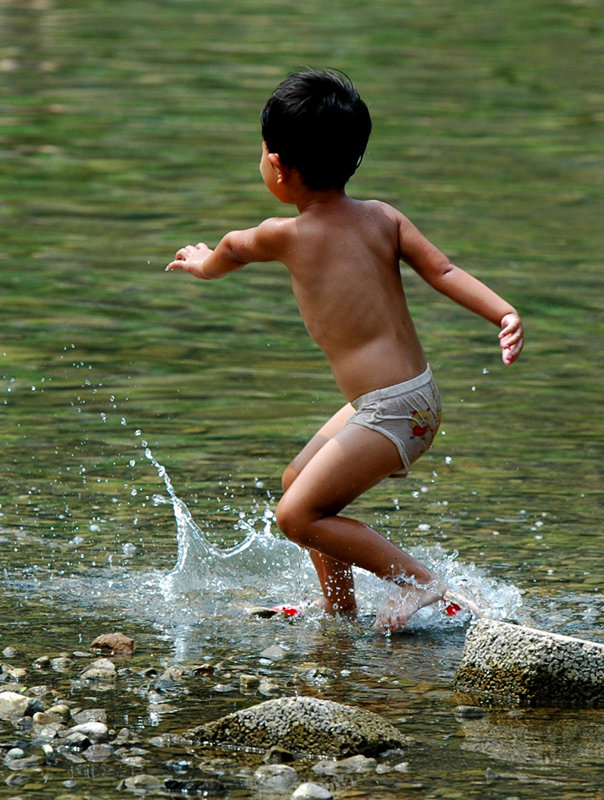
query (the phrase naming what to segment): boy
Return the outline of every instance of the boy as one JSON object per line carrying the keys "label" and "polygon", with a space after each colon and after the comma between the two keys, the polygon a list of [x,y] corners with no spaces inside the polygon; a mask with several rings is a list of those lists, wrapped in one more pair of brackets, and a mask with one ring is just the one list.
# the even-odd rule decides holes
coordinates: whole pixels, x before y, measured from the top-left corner
{"label": "boy", "polygon": [[276,88],[261,114],[263,144],[260,171],[267,188],[281,202],[297,206],[299,216],[267,219],[255,228],[227,233],[213,251],[203,244],[181,248],[166,270],[182,269],[201,279],[217,279],[252,262],[280,261],[289,269],[293,291],[309,334],[326,355],[337,384],[347,401],[291,462],[282,476],[284,493],[276,510],[277,523],[286,537],[309,549],[322,589],[321,607],[329,614],[356,615],[352,565],[368,570],[397,587],[377,616],[376,627],[386,633],[402,627],[416,610],[443,598],[447,585],[428,569],[365,524],[339,515],[353,500],[388,476],[407,476],[411,464],[429,448],[439,426],[440,398],[406,304],[399,264],[401,258],[434,288],[500,327],[499,338],[504,364],[513,364],[523,348],[523,325],[515,309],[475,278],[454,265],[397,210],[377,200],[361,201],[347,197],[344,187],[363,157],[372,126],[368,109],[346,76],[330,71],[309,71],[290,75]]}

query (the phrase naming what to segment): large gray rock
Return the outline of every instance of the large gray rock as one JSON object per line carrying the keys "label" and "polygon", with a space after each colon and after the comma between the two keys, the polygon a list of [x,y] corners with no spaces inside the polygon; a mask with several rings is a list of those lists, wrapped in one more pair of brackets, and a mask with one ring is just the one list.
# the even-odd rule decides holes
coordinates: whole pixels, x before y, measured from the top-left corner
{"label": "large gray rock", "polygon": [[345,756],[359,753],[374,755],[391,748],[399,748],[408,744],[408,739],[386,720],[372,712],[330,701],[307,697],[274,699],[228,715],[216,721],[200,726],[189,732],[196,744],[227,744],[233,746],[267,749],[278,743],[294,752],[330,756]]}
{"label": "large gray rock", "polygon": [[455,677],[456,688],[464,692],[502,698],[511,698],[528,705],[581,706],[600,706],[604,704],[604,645],[540,630],[498,621],[482,619],[474,623],[468,630],[463,656]]}

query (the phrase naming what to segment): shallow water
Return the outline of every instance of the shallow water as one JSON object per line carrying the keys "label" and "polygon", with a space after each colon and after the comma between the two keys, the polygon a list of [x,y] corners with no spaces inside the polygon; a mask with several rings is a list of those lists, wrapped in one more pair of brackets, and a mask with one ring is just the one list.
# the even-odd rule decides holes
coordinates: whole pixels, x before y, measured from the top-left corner
{"label": "shallow water", "polygon": [[[451,684],[469,618],[426,609],[406,634],[377,637],[371,623],[384,589],[366,574],[357,576],[362,619],[353,625],[310,614],[292,623],[246,621],[245,605],[309,601],[317,589],[310,562],[278,534],[273,519],[281,469],[341,400],[322,359],[302,329],[283,268],[260,264],[212,285],[162,271],[176,248],[281,212],[259,181],[258,111],[278,79],[303,63],[347,70],[369,102],[374,121],[373,141],[350,192],[397,203],[436,243],[520,307],[527,322],[527,350],[509,371],[499,364],[494,331],[405,274],[410,303],[444,398],[443,434],[406,482],[386,481],[355,504],[355,513],[445,573],[492,615],[603,642],[601,498],[601,223],[603,207],[602,18],[598,2],[511,1],[496,8],[470,0],[459,7],[446,3],[362,3],[212,2],[24,0],[0,3],[0,287],[3,323],[0,350],[0,435],[1,647],[17,646],[30,683],[41,680],[30,668],[36,656],[84,650],[96,635],[116,626],[136,638],[137,652],[110,703],[111,725],[134,724],[145,736],[186,727],[263,697],[214,688],[223,678],[175,690],[162,705],[140,693],[140,670],[149,665],[192,665],[205,659],[273,674],[286,694],[303,691],[379,710],[422,742],[409,754],[410,774],[358,777],[339,787],[340,797],[600,797],[602,712],[492,709],[480,720],[457,720]],[[28,798],[61,795],[68,772],[77,792],[112,798],[124,767],[111,762],[46,770],[27,785]],[[307,660],[333,669],[338,677],[319,685],[296,681],[296,667]],[[93,703],[63,674],[44,675],[44,680],[83,704]],[[259,654],[276,641],[289,650],[279,666],[260,665]],[[243,778],[228,785],[227,797],[258,796]],[[145,771],[166,771],[152,751]]]}

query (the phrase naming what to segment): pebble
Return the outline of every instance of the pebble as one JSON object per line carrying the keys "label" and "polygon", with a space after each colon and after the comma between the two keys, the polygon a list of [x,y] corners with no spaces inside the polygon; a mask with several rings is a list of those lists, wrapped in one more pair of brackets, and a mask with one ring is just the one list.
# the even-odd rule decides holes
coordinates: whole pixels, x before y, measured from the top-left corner
{"label": "pebble", "polygon": [[258,688],[258,692],[264,696],[274,696],[280,694],[281,692],[280,686],[274,680],[270,679],[262,679],[259,683]]}
{"label": "pebble", "polygon": [[83,757],[90,762],[99,762],[104,761],[111,757],[114,753],[113,749],[109,746],[105,744],[96,743],[87,748],[83,753]]}
{"label": "pebble", "polygon": [[26,678],[27,672],[24,668],[16,667],[6,664],[2,664],[1,668],[3,676],[7,679],[19,682]]}
{"label": "pebble", "polygon": [[108,729],[107,725],[101,722],[91,721],[75,725],[75,726],[69,729],[68,735],[77,734],[81,734],[94,742],[103,742],[107,740],[108,736]]}
{"label": "pebble", "polygon": [[67,720],[71,715],[71,711],[68,705],[62,704],[56,704],[49,707],[46,713],[55,717],[57,717],[63,720]]}
{"label": "pebble", "polygon": [[306,782],[297,787],[291,796],[290,800],[333,800],[333,795],[327,788],[312,782]]}
{"label": "pebble", "polygon": [[54,658],[50,660],[50,666],[54,671],[61,672],[68,672],[72,669],[74,665],[74,661],[70,658],[66,656]]}
{"label": "pebble", "polygon": [[93,682],[113,682],[117,680],[117,671],[112,661],[105,658],[95,660],[82,674],[81,678],[86,681]]}
{"label": "pebble", "polygon": [[321,761],[314,765],[312,769],[316,774],[325,775],[332,775],[351,774],[367,772],[375,770],[377,766],[377,761],[373,758],[369,758],[362,755],[357,755],[336,761]]}
{"label": "pebble", "polygon": [[244,688],[248,689],[257,688],[260,683],[260,679],[258,676],[251,674],[240,674],[239,679],[240,685]]}
{"label": "pebble", "polygon": [[77,725],[90,722],[107,723],[107,711],[103,708],[93,708],[76,711],[73,714],[73,720]]}
{"label": "pebble", "polygon": [[153,775],[142,773],[137,775],[131,776],[122,781],[118,786],[118,791],[120,791],[124,788],[137,792],[158,791],[164,788],[161,780]]}
{"label": "pebble", "polygon": [[266,659],[273,661],[280,660],[284,658],[287,652],[285,649],[278,645],[272,645],[264,650],[260,653],[260,657]]}
{"label": "pebble", "polygon": [[30,698],[18,693],[10,691],[0,692],[0,719],[9,719],[15,717],[22,717],[28,710],[30,703]]}
{"label": "pebble", "polygon": [[291,767],[281,764],[262,765],[255,771],[254,776],[255,781],[268,789],[279,791],[294,786],[298,781],[298,776],[296,770]]}

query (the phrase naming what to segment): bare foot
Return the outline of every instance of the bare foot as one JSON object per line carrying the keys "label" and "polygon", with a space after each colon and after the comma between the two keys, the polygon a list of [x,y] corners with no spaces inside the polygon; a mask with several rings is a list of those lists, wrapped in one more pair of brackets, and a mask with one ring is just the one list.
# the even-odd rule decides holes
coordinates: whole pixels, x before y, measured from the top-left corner
{"label": "bare foot", "polygon": [[435,580],[424,586],[417,586],[410,583],[400,586],[396,584],[392,584],[392,593],[384,602],[377,615],[375,623],[377,630],[383,633],[391,633],[405,626],[412,615],[422,608],[442,599],[446,589],[446,585],[443,581]]}

